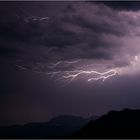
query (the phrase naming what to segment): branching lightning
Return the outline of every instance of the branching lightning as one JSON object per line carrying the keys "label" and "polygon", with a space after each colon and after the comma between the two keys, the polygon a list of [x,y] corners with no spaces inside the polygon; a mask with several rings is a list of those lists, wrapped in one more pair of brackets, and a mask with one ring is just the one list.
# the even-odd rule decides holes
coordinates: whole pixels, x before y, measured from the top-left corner
{"label": "branching lightning", "polygon": [[[24,21],[28,23],[28,22],[33,21],[40,21],[47,20],[50,18],[46,16],[45,17],[35,16],[31,14],[25,10],[21,8],[20,9],[22,12],[23,13],[26,15],[23,19]],[[20,19],[21,17],[17,14],[16,13],[16,17]]]}
{"label": "branching lightning", "polygon": [[64,65],[68,65],[66,64],[72,65],[77,63],[82,60],[76,60],[72,61],[59,61],[48,66],[51,70],[42,71],[41,69],[34,70],[34,68],[30,69],[24,66],[19,65],[15,65],[22,70],[29,70],[35,73],[46,75],[47,75],[52,78],[56,80],[59,80],[70,83],[71,82],[75,80],[84,78],[87,82],[95,81],[100,80],[102,80],[104,82],[105,80],[110,78],[118,74],[117,70],[115,69],[111,69],[104,71],[106,72],[101,72],[94,70],[85,70],[84,66],[79,68],[79,67],[73,70],[60,70],[59,71],[58,66],[62,64]]}
{"label": "branching lightning", "polygon": [[79,59],[78,60],[70,61],[59,61],[55,63],[51,63],[51,64],[47,66],[50,68],[55,68],[61,64],[68,65],[74,64],[80,62],[78,61],[82,61]]}
{"label": "branching lightning", "polygon": [[[77,79],[83,78],[88,82],[100,80],[104,81],[109,78],[114,76],[118,73],[116,69],[110,69],[108,70],[104,69],[103,72],[100,72],[94,69],[94,67],[91,68],[93,69],[87,70],[88,69],[87,65],[77,66],[77,62],[78,63],[82,60],[80,59],[76,60],[70,61],[58,61],[54,63],[47,64],[47,67],[45,71],[44,72],[44,68],[41,66],[46,64],[43,64],[39,63],[39,66],[36,62],[37,65],[28,67],[18,64],[15,66],[17,67],[21,70],[26,70],[39,74],[47,75],[57,80],[61,80],[70,82]],[[23,16],[23,18],[24,22],[37,21],[47,20],[50,18],[46,17],[42,17],[34,16],[29,12],[28,11],[21,8],[20,7],[21,12],[26,16]],[[64,70],[64,68],[70,67],[68,66],[72,66],[75,67],[71,70]],[[18,16],[17,14],[17,18],[20,18],[19,14]]]}
{"label": "branching lightning", "polygon": [[[87,82],[94,81],[96,81],[102,79],[102,81],[104,81],[109,78],[116,75],[117,74],[117,70],[113,69],[109,70],[105,72],[100,72],[92,70],[90,71],[86,70],[85,72],[85,70],[81,70],[67,71],[61,72],[61,76],[60,79],[64,80],[68,80],[66,81],[70,82],[79,78],[85,77],[87,80]],[[48,73],[52,75],[52,77],[56,75],[57,74],[60,74],[60,71],[57,73],[56,72]]]}
{"label": "branching lightning", "polygon": [[37,21],[48,20],[50,18],[48,17],[41,17],[35,16],[32,16],[24,18],[25,23],[26,22],[33,21]]}

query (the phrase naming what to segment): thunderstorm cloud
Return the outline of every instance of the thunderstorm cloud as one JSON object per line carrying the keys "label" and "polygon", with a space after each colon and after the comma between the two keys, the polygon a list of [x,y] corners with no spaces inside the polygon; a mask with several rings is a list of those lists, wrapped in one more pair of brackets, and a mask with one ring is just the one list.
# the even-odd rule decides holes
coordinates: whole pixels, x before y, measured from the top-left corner
{"label": "thunderstorm cloud", "polygon": [[[140,105],[138,100],[140,97],[138,94],[139,89],[140,53],[140,2],[83,2],[71,2],[53,2],[49,1],[43,2],[0,2],[0,62],[1,71],[0,75],[1,79],[0,94],[0,113],[3,112],[0,118],[0,124],[3,125],[36,121],[45,121],[57,115],[64,114],[76,114],[86,116],[92,113],[101,114],[112,109],[120,109],[124,107],[131,107],[138,108]],[[73,82],[67,86],[62,86],[58,79],[68,77],[70,73],[74,77],[75,72],[91,71],[96,70],[100,72],[102,76],[106,76],[104,72],[111,69],[117,71],[117,75],[105,83],[100,83],[100,81],[87,83],[83,83],[81,79],[85,79],[85,75],[81,74],[82,78],[77,80],[79,82]],[[22,117],[22,114],[26,114],[26,117]],[[87,78],[91,78],[90,74]]]}

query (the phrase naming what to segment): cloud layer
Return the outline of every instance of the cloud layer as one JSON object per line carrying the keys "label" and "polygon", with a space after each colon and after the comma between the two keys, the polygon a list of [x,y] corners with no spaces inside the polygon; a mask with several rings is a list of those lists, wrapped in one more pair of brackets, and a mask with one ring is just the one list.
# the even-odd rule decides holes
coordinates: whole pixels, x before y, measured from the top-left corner
{"label": "cloud layer", "polygon": [[[137,108],[140,106],[139,101],[139,72],[140,68],[139,64],[140,60],[140,42],[139,38],[140,32],[140,10],[137,8],[135,9],[136,4],[131,8],[130,4],[118,4],[121,8],[115,8],[112,3],[98,2],[21,2],[3,3],[0,6],[0,62],[1,71],[0,75],[1,79],[0,94],[0,113],[2,114],[0,124],[23,123],[33,121],[44,121],[56,115],[63,114],[73,114],[87,116],[92,113],[101,114],[112,109],[119,109],[125,107],[133,107]],[[99,81],[91,83],[83,82],[81,79],[73,82],[70,85],[61,87],[54,82],[59,77],[54,77],[54,81],[46,74],[49,72],[54,72],[59,71],[64,72],[72,70],[97,70],[101,72],[112,68],[118,70],[120,75],[113,78],[104,83]],[[48,20],[33,20],[32,16],[33,18],[43,17],[48,17]]]}

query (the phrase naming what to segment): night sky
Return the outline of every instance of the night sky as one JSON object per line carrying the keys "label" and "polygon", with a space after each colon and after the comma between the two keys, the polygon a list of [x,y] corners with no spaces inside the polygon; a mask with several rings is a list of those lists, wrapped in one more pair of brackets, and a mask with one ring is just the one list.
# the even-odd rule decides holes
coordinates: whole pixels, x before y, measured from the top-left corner
{"label": "night sky", "polygon": [[121,110],[125,108],[140,109],[140,2],[90,2],[86,1],[76,2],[53,2],[49,1],[39,2],[27,2],[0,2],[0,126],[18,124],[23,124],[31,122],[45,122],[54,117],[65,114],[79,116],[88,117],[92,115],[102,115],[111,110]]}

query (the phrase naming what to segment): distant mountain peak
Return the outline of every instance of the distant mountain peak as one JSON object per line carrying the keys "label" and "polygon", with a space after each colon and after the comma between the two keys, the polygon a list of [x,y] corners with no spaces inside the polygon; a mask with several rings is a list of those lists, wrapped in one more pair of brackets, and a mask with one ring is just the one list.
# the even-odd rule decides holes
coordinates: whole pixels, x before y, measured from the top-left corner
{"label": "distant mountain peak", "polygon": [[[44,123],[30,123],[23,125],[22,125],[18,127],[12,126],[10,127],[0,128],[0,138],[54,138],[66,135],[69,135],[79,130],[83,127],[88,123],[90,119],[88,118],[84,118],[79,116],[65,115],[61,115],[56,117],[55,117],[49,121]],[[95,119],[94,117],[93,120]]]}

